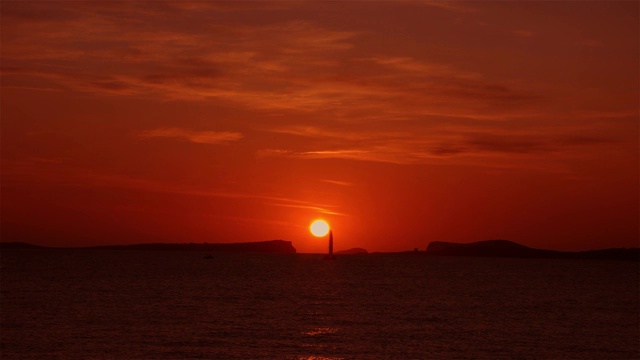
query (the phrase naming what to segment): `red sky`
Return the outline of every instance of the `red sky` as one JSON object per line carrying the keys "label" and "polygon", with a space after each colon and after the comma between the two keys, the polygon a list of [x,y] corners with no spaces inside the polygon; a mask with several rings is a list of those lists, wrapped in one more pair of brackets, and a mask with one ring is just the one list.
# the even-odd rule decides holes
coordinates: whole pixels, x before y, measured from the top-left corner
{"label": "red sky", "polygon": [[360,246],[371,251],[423,250],[430,241],[472,241],[501,238],[536,247],[569,250],[639,246],[639,57],[640,49],[639,3],[634,1],[484,2],[380,1],[324,2],[160,2],[2,1],[1,13],[2,241],[27,241],[42,245],[67,246],[152,242],[224,242],[290,239],[299,252],[325,252],[326,242],[310,236],[308,224],[319,217],[332,223],[337,250]]}

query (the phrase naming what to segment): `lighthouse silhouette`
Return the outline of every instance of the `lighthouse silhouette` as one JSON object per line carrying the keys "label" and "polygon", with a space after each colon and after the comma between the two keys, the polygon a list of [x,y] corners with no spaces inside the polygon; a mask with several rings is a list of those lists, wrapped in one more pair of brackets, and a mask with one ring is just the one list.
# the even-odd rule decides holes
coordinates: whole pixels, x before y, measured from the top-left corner
{"label": "lighthouse silhouette", "polygon": [[333,254],[333,234],[331,229],[329,232],[329,241],[328,254],[323,258],[326,260],[335,260],[335,256]]}

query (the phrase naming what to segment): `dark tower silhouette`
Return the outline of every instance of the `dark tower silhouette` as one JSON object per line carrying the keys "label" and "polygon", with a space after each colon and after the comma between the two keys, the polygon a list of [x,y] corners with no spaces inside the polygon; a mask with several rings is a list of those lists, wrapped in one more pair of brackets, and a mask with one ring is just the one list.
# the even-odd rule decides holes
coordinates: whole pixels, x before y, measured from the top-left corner
{"label": "dark tower silhouette", "polygon": [[328,254],[323,258],[326,260],[335,260],[335,256],[333,254],[333,235],[331,230],[330,229],[329,236],[329,245]]}
{"label": "dark tower silhouette", "polygon": [[333,235],[331,230],[329,233],[329,246],[328,255],[331,256],[333,255]]}

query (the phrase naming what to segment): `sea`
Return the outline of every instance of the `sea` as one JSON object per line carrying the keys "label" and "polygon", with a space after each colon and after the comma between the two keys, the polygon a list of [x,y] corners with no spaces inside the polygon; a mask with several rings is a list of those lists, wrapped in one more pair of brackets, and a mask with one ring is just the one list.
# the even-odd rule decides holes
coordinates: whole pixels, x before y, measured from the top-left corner
{"label": "sea", "polygon": [[280,254],[216,253],[206,260],[203,252],[63,249],[59,250],[4,250],[0,255],[0,359],[295,359],[318,360],[359,359],[640,359],[640,267],[637,262],[593,260],[437,257],[409,254],[343,255],[332,261],[315,254]]}

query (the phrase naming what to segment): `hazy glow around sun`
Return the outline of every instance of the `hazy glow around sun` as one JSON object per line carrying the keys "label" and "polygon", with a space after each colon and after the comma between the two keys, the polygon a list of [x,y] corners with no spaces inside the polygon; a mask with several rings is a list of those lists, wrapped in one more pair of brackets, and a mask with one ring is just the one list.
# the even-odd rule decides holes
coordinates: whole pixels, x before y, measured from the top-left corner
{"label": "hazy glow around sun", "polygon": [[310,224],[310,231],[314,236],[319,237],[325,236],[329,231],[330,229],[329,224],[324,220],[316,220]]}

